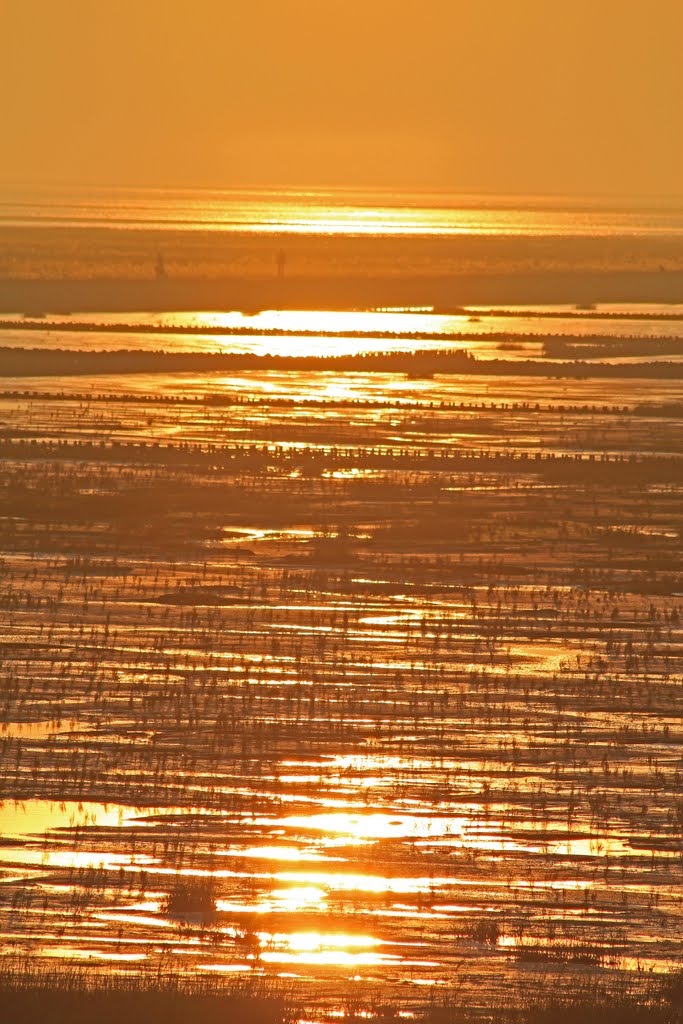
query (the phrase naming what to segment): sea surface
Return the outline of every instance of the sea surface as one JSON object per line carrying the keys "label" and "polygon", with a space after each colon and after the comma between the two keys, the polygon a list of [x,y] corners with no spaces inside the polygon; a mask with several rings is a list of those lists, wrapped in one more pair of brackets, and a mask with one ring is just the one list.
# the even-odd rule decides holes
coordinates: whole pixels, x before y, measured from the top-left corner
{"label": "sea surface", "polygon": [[0,192],[0,225],[128,228],[134,230],[153,228],[265,234],[279,233],[392,236],[459,236],[463,235],[613,237],[640,235],[683,236],[683,199],[629,197],[618,199],[604,197],[469,195],[432,192],[387,192],[348,190],[192,190],[13,187]]}

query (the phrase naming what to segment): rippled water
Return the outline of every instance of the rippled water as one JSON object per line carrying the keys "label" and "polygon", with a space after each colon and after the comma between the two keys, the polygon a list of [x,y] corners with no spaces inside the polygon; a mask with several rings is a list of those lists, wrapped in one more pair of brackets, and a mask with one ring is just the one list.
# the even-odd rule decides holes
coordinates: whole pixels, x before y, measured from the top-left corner
{"label": "rippled water", "polygon": [[[654,400],[652,380],[535,380],[531,403],[528,378],[447,376],[420,380],[386,374],[271,373],[24,379],[1,384],[5,487],[0,494],[2,688],[0,692],[0,934],[5,949],[120,968],[171,962],[180,970],[281,977],[300,987],[317,1016],[339,1011],[351,986],[411,1008],[427,989],[460,987],[471,1005],[494,1005],[503,988],[545,971],[561,973],[666,970],[683,961],[681,874],[681,420],[674,407],[656,415],[635,407]],[[656,400],[676,402],[677,381],[656,381]],[[241,399],[212,405],[205,396]]]}
{"label": "rippled water", "polygon": [[273,233],[389,236],[474,235],[621,237],[625,235],[679,235],[683,229],[683,214],[675,202],[664,208],[661,202],[644,200],[621,204],[595,197],[588,200],[569,197],[465,195],[458,194],[369,192],[360,190],[178,190],[135,189],[6,187],[0,207],[0,224],[27,226],[66,226],[74,230],[92,227],[223,232],[264,235]]}

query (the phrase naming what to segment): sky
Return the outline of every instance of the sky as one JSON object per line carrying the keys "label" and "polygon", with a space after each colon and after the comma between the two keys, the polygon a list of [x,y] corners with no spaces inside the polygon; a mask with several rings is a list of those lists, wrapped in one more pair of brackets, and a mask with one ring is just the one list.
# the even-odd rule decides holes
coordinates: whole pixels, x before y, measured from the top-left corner
{"label": "sky", "polygon": [[178,187],[370,187],[526,194],[629,195],[664,196],[683,193],[683,0],[278,0],[3,0],[0,19],[0,184],[73,184]]}

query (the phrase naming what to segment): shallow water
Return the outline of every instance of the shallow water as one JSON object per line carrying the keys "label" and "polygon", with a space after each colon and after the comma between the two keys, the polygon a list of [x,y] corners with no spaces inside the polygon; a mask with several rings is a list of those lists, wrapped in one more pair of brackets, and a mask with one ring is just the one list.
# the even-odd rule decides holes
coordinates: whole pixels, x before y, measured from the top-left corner
{"label": "shallow water", "polygon": [[[634,308],[606,306],[603,311],[584,312],[558,307],[514,309],[514,316],[491,307],[447,315],[428,311],[302,311],[266,310],[252,314],[204,311],[168,314],[118,313],[77,314],[72,320],[92,326],[88,331],[70,329],[70,317],[50,317],[43,327],[41,320],[27,328],[27,319],[18,315],[4,320],[17,325],[0,328],[0,347],[67,348],[76,351],[134,350],[181,352],[244,352],[290,356],[329,355],[351,355],[369,351],[468,350],[479,359],[517,360],[544,357],[543,339],[566,338],[578,343],[613,344],[635,338],[642,339],[644,356],[679,361],[683,353],[675,351],[663,356],[648,353],[648,342],[683,340],[683,314],[677,319],[664,319],[678,315],[672,306],[647,307],[652,319],[645,319],[646,311],[636,320]],[[613,361],[618,357],[607,351],[599,360]],[[211,333],[217,327],[224,333]]]}
{"label": "shallow water", "polygon": [[[634,407],[655,398],[652,380],[535,380],[531,405],[528,379],[441,377],[416,381],[387,374],[154,375],[47,380],[3,381],[0,414],[7,432],[28,442],[6,452],[0,521],[2,690],[0,709],[0,927],[3,943],[56,959],[122,966],[174,962],[179,970],[284,976],[300,986],[315,1013],[338,1012],[351,985],[411,1008],[426,989],[460,982],[472,1005],[492,1005],[504,987],[543,971],[630,971],[638,962],[661,971],[682,962],[680,771],[681,730],[680,416],[635,416]],[[656,399],[676,401],[678,382],[657,381]],[[200,400],[209,393],[247,400],[213,406]]]}

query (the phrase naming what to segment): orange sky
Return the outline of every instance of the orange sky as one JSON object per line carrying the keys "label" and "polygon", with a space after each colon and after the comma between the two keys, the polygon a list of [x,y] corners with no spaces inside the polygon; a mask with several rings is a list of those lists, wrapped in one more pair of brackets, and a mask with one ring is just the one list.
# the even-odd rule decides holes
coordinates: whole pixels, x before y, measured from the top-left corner
{"label": "orange sky", "polygon": [[683,0],[344,0],[3,0],[0,47],[1,182],[154,185],[267,185],[439,187],[472,191],[679,194],[683,193]]}

